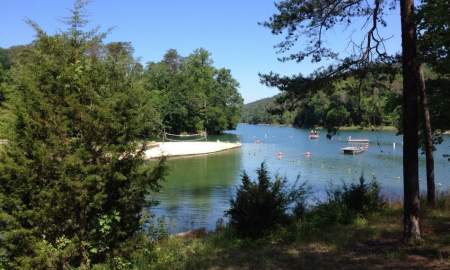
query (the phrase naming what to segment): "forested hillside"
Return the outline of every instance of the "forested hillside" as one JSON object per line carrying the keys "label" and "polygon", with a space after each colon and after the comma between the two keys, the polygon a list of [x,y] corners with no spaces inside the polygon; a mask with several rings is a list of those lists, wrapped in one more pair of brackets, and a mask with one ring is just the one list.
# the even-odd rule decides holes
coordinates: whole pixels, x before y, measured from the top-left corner
{"label": "forested hillside", "polygon": [[264,98],[244,105],[241,116],[241,122],[253,124],[292,124],[292,120],[289,116],[293,115],[287,111],[285,117],[281,116],[277,114],[271,113],[271,109],[274,108],[275,104],[276,97],[275,97]]}
{"label": "forested hillside", "polygon": [[[367,80],[362,83],[354,77],[344,78],[332,84],[332,87],[325,87],[303,94],[301,99],[295,98],[289,93],[282,93],[276,96],[256,101],[245,105],[243,110],[242,121],[250,123],[285,124],[289,124],[298,127],[336,126],[334,127],[353,126],[370,127],[374,126],[391,125],[398,125],[399,117],[401,80],[394,76],[389,80],[379,84],[377,80]],[[370,90],[370,96],[366,93]]]}

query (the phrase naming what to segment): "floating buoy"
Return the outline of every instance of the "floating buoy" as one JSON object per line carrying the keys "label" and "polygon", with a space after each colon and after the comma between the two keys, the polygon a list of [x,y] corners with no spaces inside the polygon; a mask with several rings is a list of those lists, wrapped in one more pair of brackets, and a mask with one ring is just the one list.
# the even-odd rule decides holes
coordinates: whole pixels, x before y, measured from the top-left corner
{"label": "floating buoy", "polygon": [[282,159],[284,155],[283,152],[278,152],[276,153],[277,159]]}

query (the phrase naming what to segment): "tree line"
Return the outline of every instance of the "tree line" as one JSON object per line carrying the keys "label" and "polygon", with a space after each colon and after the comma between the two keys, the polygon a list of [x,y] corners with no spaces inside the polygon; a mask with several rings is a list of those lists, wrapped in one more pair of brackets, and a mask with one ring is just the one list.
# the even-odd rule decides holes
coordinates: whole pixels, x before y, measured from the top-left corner
{"label": "tree line", "polygon": [[[400,128],[399,109],[399,97],[401,93],[401,78],[389,74],[384,74],[382,82],[372,76],[368,76],[364,81],[359,80],[357,75],[349,75],[344,78],[337,79],[330,85],[326,87],[320,87],[312,91],[295,95],[285,92],[278,95],[262,106],[257,103],[251,108],[248,104],[244,106],[243,121],[254,123],[280,123],[290,124],[296,127],[310,128],[325,127],[330,131],[343,126],[368,127],[393,126]],[[263,78],[263,82],[271,83]]]}
{"label": "tree line", "polygon": [[155,106],[159,110],[163,128],[172,133],[197,133],[204,130],[210,133],[216,134],[229,129],[234,129],[239,121],[243,100],[238,91],[239,84],[232,76],[230,70],[223,68],[215,68],[209,52],[203,49],[198,49],[186,57],[182,57],[173,49],[169,49],[161,61],[156,63],[149,63],[142,74],[142,82],[145,89],[149,89],[155,101]]}
{"label": "tree line", "polygon": [[[336,79],[325,87],[321,87],[301,94],[288,90],[270,98],[243,105],[242,122],[257,124],[263,123],[268,124],[286,124],[302,128],[326,127],[329,131],[337,130],[341,127],[380,128],[384,126],[391,126],[402,132],[402,79],[399,65],[384,73],[378,74],[376,78],[370,73],[361,81],[357,75],[347,75],[343,78]],[[439,144],[442,140],[442,136],[449,128],[450,116],[445,108],[449,101],[447,93],[447,75],[437,72],[429,65],[423,65],[423,71],[428,89],[427,93],[433,142]],[[263,77],[263,82],[270,84],[267,77]],[[421,139],[421,147],[424,147],[425,140]],[[419,115],[420,119],[425,116]],[[281,81],[282,77],[277,79]]]}
{"label": "tree line", "polygon": [[[225,130],[234,129],[239,121],[243,104],[243,99],[238,91],[239,83],[233,78],[230,70],[225,68],[217,68],[213,66],[213,61],[210,53],[204,49],[197,49],[186,57],[180,56],[175,49],[169,49],[160,62],[151,62],[144,66],[133,57],[133,46],[128,42],[113,42],[107,44],[103,44],[105,57],[115,65],[123,65],[130,74],[130,84],[141,91],[140,95],[145,102],[146,112],[151,120],[148,124],[143,123],[142,138],[146,138],[160,135],[163,130],[170,133],[199,133],[205,131],[212,134],[219,134]],[[0,94],[0,102],[5,101],[8,87],[13,84],[13,80],[7,80],[10,76],[10,69],[14,67],[14,63],[18,63],[26,57],[26,53],[33,48],[34,44],[23,46],[16,46],[6,49],[0,48],[0,78],[5,85]]]}

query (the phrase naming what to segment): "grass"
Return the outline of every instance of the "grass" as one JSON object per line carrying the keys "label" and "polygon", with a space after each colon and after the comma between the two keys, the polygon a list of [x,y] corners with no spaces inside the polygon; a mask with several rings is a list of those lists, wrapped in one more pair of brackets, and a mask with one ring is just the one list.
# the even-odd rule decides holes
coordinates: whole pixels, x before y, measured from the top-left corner
{"label": "grass", "polygon": [[402,241],[402,210],[399,204],[390,205],[380,213],[370,215],[367,219],[359,218],[349,225],[335,225],[320,229],[308,227],[299,223],[287,227],[280,228],[265,238],[251,241],[237,238],[227,229],[222,229],[199,238],[189,238],[169,237],[161,240],[149,250],[136,252],[133,257],[132,269],[328,269],[450,269],[450,200],[448,196],[439,202],[437,207],[432,209],[424,207],[422,214],[421,221],[423,239],[420,243],[406,244]]}

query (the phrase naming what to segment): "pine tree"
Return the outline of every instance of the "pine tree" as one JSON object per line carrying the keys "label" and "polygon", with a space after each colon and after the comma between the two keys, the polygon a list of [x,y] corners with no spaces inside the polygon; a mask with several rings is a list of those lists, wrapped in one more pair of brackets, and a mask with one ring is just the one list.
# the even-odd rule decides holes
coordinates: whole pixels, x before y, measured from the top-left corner
{"label": "pine tree", "polygon": [[296,184],[290,187],[287,186],[287,179],[276,176],[272,181],[266,166],[264,162],[257,170],[257,181],[252,181],[245,172],[242,174],[241,183],[237,190],[236,195],[230,202],[230,209],[225,213],[230,219],[230,225],[240,236],[249,237],[259,237],[274,228],[276,225],[285,224],[289,217],[289,213],[290,206],[294,205],[293,211],[298,212],[300,203],[304,202],[309,193],[309,187],[304,183],[300,185]]}
{"label": "pine tree", "polygon": [[140,229],[143,209],[149,202],[147,196],[149,190],[158,190],[164,171],[163,160],[155,167],[148,166],[143,159],[145,144],[137,142],[143,133],[155,130],[154,111],[149,105],[146,92],[134,81],[136,64],[124,46],[108,47],[102,41],[105,35],[94,31],[86,32],[82,30],[86,22],[83,16],[84,1],[78,1],[69,20],[69,30],[53,35],[48,35],[34,23],[30,22],[37,34],[36,40],[26,49],[13,68],[12,75],[12,92],[7,101],[15,119],[9,123],[12,131],[4,150],[0,155],[0,243],[4,250],[0,252],[6,268],[35,269],[61,268],[71,266],[89,267],[90,263],[103,260],[117,245],[131,237]]}

